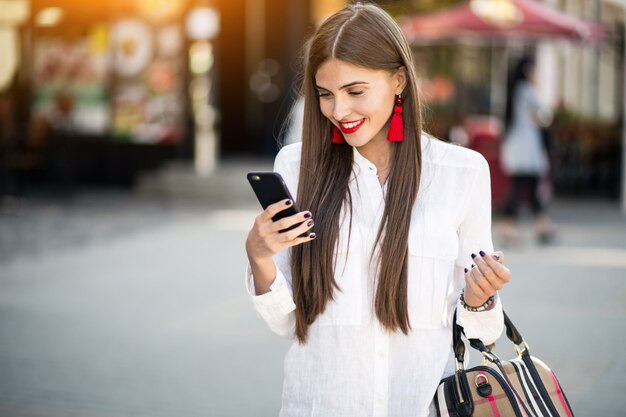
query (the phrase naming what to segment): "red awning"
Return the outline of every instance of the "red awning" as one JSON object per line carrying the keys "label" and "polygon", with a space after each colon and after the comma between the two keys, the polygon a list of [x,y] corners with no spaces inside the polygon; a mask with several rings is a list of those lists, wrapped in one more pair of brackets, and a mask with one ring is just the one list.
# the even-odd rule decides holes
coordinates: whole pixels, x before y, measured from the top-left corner
{"label": "red awning", "polygon": [[607,32],[603,25],[579,19],[534,0],[472,0],[464,4],[434,13],[411,16],[400,20],[402,28],[410,42],[419,44],[460,38],[519,39],[533,39],[562,38],[580,41],[592,42],[604,37]]}

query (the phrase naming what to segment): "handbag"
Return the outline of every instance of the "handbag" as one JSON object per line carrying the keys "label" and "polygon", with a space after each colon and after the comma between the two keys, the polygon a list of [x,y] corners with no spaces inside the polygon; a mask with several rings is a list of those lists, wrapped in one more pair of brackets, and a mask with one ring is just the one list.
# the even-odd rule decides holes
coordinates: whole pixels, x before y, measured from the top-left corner
{"label": "handbag", "polygon": [[435,408],[439,417],[483,417],[487,416],[512,417],[573,417],[573,413],[561,386],[553,372],[540,360],[531,356],[526,343],[506,314],[504,316],[507,337],[514,345],[517,357],[511,360],[502,360],[478,339],[469,339],[471,347],[482,353],[483,360],[481,365],[465,370],[464,363],[465,345],[461,337],[463,330],[456,322],[456,311],[453,321],[453,346],[456,363],[456,370],[454,374],[441,380],[434,398]]}

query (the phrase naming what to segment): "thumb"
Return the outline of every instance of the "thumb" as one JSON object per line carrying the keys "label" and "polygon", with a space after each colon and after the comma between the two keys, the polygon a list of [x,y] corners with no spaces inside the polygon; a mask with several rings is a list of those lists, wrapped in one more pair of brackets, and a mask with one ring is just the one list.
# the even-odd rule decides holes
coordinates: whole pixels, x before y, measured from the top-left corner
{"label": "thumb", "polygon": [[500,251],[494,251],[492,254],[493,258],[498,262],[502,264],[504,263],[504,253]]}

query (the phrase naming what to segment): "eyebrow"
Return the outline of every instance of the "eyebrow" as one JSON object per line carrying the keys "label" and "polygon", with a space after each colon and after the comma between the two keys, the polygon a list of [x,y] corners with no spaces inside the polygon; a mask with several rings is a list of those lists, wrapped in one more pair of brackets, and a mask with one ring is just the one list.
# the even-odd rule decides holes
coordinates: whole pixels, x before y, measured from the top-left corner
{"label": "eyebrow", "polygon": [[[357,85],[368,84],[367,82],[363,81],[356,81],[349,83],[342,86],[338,89],[340,90],[351,87]],[[329,90],[323,87],[316,85],[316,88],[327,91],[329,91]]]}

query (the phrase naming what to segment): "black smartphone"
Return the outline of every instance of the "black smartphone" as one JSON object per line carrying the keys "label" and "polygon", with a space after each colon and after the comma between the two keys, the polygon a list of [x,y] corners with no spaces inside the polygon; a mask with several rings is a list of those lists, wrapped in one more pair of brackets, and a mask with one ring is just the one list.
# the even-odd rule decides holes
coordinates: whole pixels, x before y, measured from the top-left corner
{"label": "black smartphone", "polygon": [[[270,205],[283,200],[289,199],[294,202],[292,205],[276,214],[272,219],[274,221],[297,214],[299,211],[296,206],[293,198],[280,174],[273,172],[251,172],[247,174],[247,178],[261,205],[265,209]],[[296,228],[304,222],[300,222],[286,229],[280,230],[281,233]],[[299,236],[304,237],[309,236],[310,230]]]}

